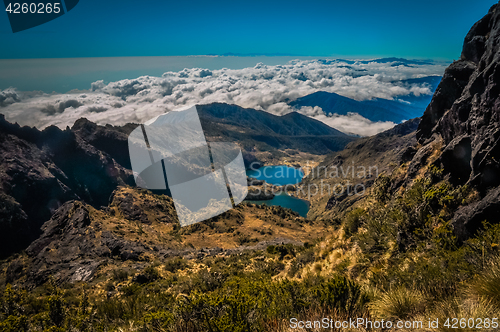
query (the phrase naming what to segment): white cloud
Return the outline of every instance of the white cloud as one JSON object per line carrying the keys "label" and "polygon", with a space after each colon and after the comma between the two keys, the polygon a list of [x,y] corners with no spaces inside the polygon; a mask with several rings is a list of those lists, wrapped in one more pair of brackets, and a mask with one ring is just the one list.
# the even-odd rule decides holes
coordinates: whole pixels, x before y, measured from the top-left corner
{"label": "white cloud", "polygon": [[319,115],[314,118],[319,120],[330,126],[339,130],[345,133],[349,133],[358,135],[363,136],[371,136],[394,127],[395,123],[389,121],[383,122],[373,122],[356,113],[348,113],[348,115],[339,115],[335,114],[330,116],[323,115]]}
{"label": "white cloud", "polygon": [[[396,84],[401,80],[432,75],[443,75],[445,64],[427,64],[408,66],[391,66],[391,63],[361,62],[350,64],[341,61],[303,60],[295,60],[283,65],[269,66],[260,63],[253,67],[238,70],[232,69],[209,70],[200,68],[185,69],[179,72],[167,72],[160,77],[143,76],[138,78],[123,80],[106,84],[102,81],[93,82],[90,90],[73,92],[62,94],[47,94],[18,92],[13,89],[0,91],[0,112],[5,114],[8,120],[40,128],[52,125],[63,127],[70,126],[81,116],[100,124],[122,125],[128,122],[144,122],[157,115],[185,105],[221,102],[262,110],[281,115],[291,111],[287,102],[317,91],[334,92],[344,96],[358,100],[377,98],[393,99],[411,94],[418,95],[431,93],[430,87],[424,83]],[[389,128],[395,124],[390,122],[374,123],[356,114],[343,116],[335,115],[331,117],[326,116],[320,108],[303,108],[299,112],[320,120],[339,130],[364,135],[370,135]]]}
{"label": "white cloud", "polygon": [[2,91],[0,91],[0,106],[6,106],[20,101],[20,97],[15,89],[11,88],[9,88]]}
{"label": "white cloud", "polygon": [[396,125],[395,123],[390,121],[384,122],[374,122],[356,113],[348,113],[348,115],[340,115],[336,114],[330,115],[325,114],[321,107],[315,106],[316,107],[305,106],[298,109],[291,107],[285,103],[277,103],[269,107],[268,111],[278,115],[283,115],[295,111],[304,115],[311,117],[345,133],[363,136],[370,136],[389,129]]}

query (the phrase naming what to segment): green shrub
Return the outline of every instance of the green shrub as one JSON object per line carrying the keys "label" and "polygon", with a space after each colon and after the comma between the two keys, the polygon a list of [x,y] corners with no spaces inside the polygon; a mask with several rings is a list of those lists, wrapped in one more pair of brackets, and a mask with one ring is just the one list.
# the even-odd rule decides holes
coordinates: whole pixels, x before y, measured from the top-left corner
{"label": "green shrub", "polygon": [[21,295],[19,291],[13,289],[13,287],[9,284],[7,284],[4,291],[3,296],[2,307],[2,311],[5,316],[9,316],[18,315],[22,312],[22,308],[20,305],[22,300]]}
{"label": "green shrub", "polygon": [[203,293],[208,292],[214,291],[220,287],[224,283],[228,276],[226,273],[222,273],[214,270],[210,270],[206,269],[202,269],[190,278],[189,283],[189,288],[184,290],[190,293],[195,291],[199,291]]}
{"label": "green shrub", "polygon": [[180,257],[176,257],[166,261],[164,267],[165,270],[171,272],[171,273],[175,273],[176,271],[184,269],[188,267],[188,262],[183,258]]}
{"label": "green shrub", "polygon": [[389,177],[384,175],[380,175],[376,180],[373,189],[373,195],[376,200],[381,203],[384,204],[391,198],[390,189],[392,185],[392,179]]}
{"label": "green shrub", "polygon": [[143,273],[146,277],[149,283],[150,282],[157,280],[161,278],[161,276],[156,266],[152,265],[150,265],[144,269]]}
{"label": "green shrub", "polygon": [[[499,308],[485,301],[475,301],[470,299],[458,297],[446,300],[437,304],[430,314],[430,317],[434,317],[439,319],[439,328],[435,330],[446,332],[452,331],[463,332],[473,332],[480,331],[495,332],[499,329],[492,326],[492,318],[499,317],[500,313]],[[466,323],[471,323],[470,319],[477,324],[481,321],[481,328],[473,327],[475,326],[468,327]],[[489,327],[484,323],[487,318],[489,321]],[[456,318],[456,324],[452,319]],[[453,328],[449,328],[454,324],[455,324]]]}
{"label": "green shrub", "polygon": [[51,321],[53,325],[57,327],[61,327],[65,319],[66,313],[66,309],[65,302],[59,289],[55,287],[53,293],[48,297],[47,306],[48,314]]}
{"label": "green shrub", "polygon": [[125,281],[128,279],[129,275],[128,271],[121,269],[114,269],[112,273],[112,277],[114,281],[121,282]]}
{"label": "green shrub", "polygon": [[267,253],[271,254],[272,255],[279,255],[279,259],[281,260],[286,256],[288,255],[292,257],[295,257],[298,248],[292,244],[286,244],[284,245],[269,245],[266,249]]}
{"label": "green shrub", "polygon": [[361,290],[360,286],[344,277],[337,275],[330,279],[323,280],[313,288],[313,294],[315,295],[315,299],[321,307],[325,307],[347,315],[354,315],[362,310],[362,308],[366,299]]}
{"label": "green shrub", "polygon": [[168,311],[160,310],[162,311],[158,311],[151,313],[146,313],[144,318],[144,322],[147,326],[151,326],[153,329],[153,331],[163,331],[170,327],[172,327],[175,323],[175,317],[173,313]]}
{"label": "green shrub", "polygon": [[7,317],[7,318],[0,322],[0,331],[5,332],[15,332],[28,331],[28,322],[27,317],[23,315],[19,316],[15,316],[11,315]]}
{"label": "green shrub", "polygon": [[286,280],[274,281],[265,275],[254,274],[253,276],[247,275],[243,277],[231,277],[220,287],[211,292],[204,292],[194,291],[188,296],[179,298],[175,311],[177,316],[181,318],[183,326],[197,326],[200,331],[266,331],[267,323],[273,321],[281,321],[295,315],[304,314],[311,310],[335,311],[355,315],[361,312],[366,299],[359,286],[343,277],[338,276],[328,279],[321,277],[309,277],[300,282]]}
{"label": "green shrub", "polygon": [[358,230],[362,223],[365,212],[363,209],[357,208],[347,214],[344,226],[344,231],[347,236],[351,236],[355,234]]}

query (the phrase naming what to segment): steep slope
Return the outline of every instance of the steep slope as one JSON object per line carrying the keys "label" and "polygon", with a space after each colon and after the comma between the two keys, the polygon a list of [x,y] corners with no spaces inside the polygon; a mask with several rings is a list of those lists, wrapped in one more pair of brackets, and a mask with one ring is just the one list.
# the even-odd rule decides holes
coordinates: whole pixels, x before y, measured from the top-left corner
{"label": "steep slope", "polygon": [[420,119],[417,118],[396,126],[389,130],[374,136],[360,139],[347,145],[344,150],[330,154],[303,180],[304,188],[311,188],[309,196],[307,189],[305,195],[298,191],[299,197],[307,199],[312,203],[308,214],[309,218],[322,220],[337,219],[341,215],[350,210],[355,203],[364,199],[370,193],[371,188],[378,176],[391,174],[397,167],[411,160],[416,151],[416,143],[415,133]]}
{"label": "steep slope", "polygon": [[[498,258],[500,199],[500,75],[500,5],[494,5],[486,16],[475,24],[465,38],[461,58],[448,67],[415,132],[416,121],[412,126],[396,127],[385,133],[351,143],[345,150],[328,156],[321,166],[329,167],[378,165],[379,176],[371,181],[353,176],[333,180],[326,178],[325,183],[340,183],[346,188],[354,188],[356,183],[370,185],[370,190],[362,195],[330,194],[313,196],[310,216],[317,219],[329,218],[341,225],[334,235],[322,244],[333,252],[323,263],[336,269],[339,264],[352,277],[368,280],[386,290],[395,284],[421,289],[440,301],[449,294],[456,294],[457,285],[471,279],[477,273],[476,266],[489,267],[485,262]],[[305,183],[320,186],[321,179],[308,178]]]}
{"label": "steep slope", "polygon": [[[474,25],[465,38],[460,60],[454,62],[445,72],[444,76],[423,116],[417,132],[417,138],[423,150],[439,141],[443,145],[435,164],[443,169],[445,174],[449,175],[452,182],[456,184],[467,184],[479,191],[481,198],[479,202],[460,208],[456,213],[452,223],[457,234],[462,238],[468,237],[476,231],[484,220],[495,222],[500,211],[500,65],[500,9],[498,5],[494,5],[485,16]],[[412,161],[417,165],[418,161]]]}
{"label": "steep slope", "polygon": [[[489,13],[474,25],[465,38],[461,58],[448,67],[420,121],[416,134],[387,136],[391,132],[396,133],[402,128],[398,126],[386,133],[359,140],[348,145],[345,151],[337,152],[326,158],[321,167],[377,166],[380,174],[388,176],[386,189],[390,196],[405,192],[425,177],[429,182],[429,196],[435,188],[430,188],[439,183],[439,179],[458,188],[467,188],[478,195],[475,199],[467,199],[452,212],[450,222],[457,237],[464,240],[475,234],[482,226],[483,222],[497,223],[497,216],[500,211],[500,96],[500,11],[496,5],[490,9]],[[334,216],[361,199],[354,194],[351,200],[344,195],[321,195],[312,200],[311,217]],[[351,184],[366,183],[365,179],[354,179]],[[321,179],[313,180],[305,179],[319,185]],[[329,208],[339,206],[333,213],[328,212]],[[347,203],[339,205],[339,200]],[[326,208],[326,215],[321,215]],[[339,181],[325,180],[335,183]]]}
{"label": "steep slope", "polygon": [[[315,273],[322,275],[343,274],[364,284],[376,294],[373,301],[368,305],[372,317],[387,319],[401,319],[424,320],[428,317],[437,317],[444,321],[449,317],[479,318],[478,309],[496,317],[500,311],[499,291],[500,195],[499,166],[500,158],[499,77],[500,59],[500,4],[491,7],[488,14],[472,27],[465,39],[461,59],[448,67],[417,129],[408,135],[404,129],[396,127],[386,136],[389,140],[377,136],[352,143],[344,151],[333,154],[325,160],[325,166],[354,166],[374,163],[385,166],[385,170],[373,182],[368,193],[358,196],[337,195],[321,196],[314,201],[310,212],[316,219],[328,218],[338,225],[316,249],[317,260],[302,270],[300,274]],[[401,301],[413,302],[401,311]],[[374,158],[368,154],[378,148],[383,157],[376,153]],[[353,183],[363,183],[363,179],[348,179]],[[320,186],[318,181],[311,178],[308,182]],[[422,331],[420,327],[408,331]]]}
{"label": "steep slope", "polygon": [[311,241],[321,236],[325,229],[324,225],[309,222],[295,213],[280,207],[269,207],[243,203],[223,214],[200,223],[181,228],[177,219],[172,198],[162,195],[155,195],[146,190],[129,187],[119,187],[113,192],[109,206],[98,209],[79,201],[70,201],[63,204],[43,226],[41,236],[26,249],[26,254],[11,263],[6,282],[21,278],[30,285],[39,285],[47,281],[51,276],[61,283],[65,282],[88,281],[94,278],[95,272],[107,265],[119,266],[125,264],[161,260],[171,257],[197,258],[225,254],[237,254],[246,249],[264,248],[273,244],[291,243],[300,244],[304,241]]}

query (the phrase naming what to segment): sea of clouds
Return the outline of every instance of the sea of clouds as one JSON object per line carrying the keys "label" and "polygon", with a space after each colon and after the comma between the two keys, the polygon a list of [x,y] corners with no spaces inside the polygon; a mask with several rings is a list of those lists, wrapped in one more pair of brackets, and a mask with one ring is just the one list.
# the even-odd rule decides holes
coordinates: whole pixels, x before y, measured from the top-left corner
{"label": "sea of clouds", "polygon": [[108,83],[101,81],[93,82],[89,90],[75,90],[65,94],[20,91],[10,88],[0,91],[0,113],[4,114],[9,121],[40,128],[54,125],[64,128],[72,125],[77,119],[84,117],[99,124],[122,125],[129,122],[142,123],[162,113],[190,105],[217,102],[227,103],[265,111],[278,115],[296,111],[316,119],[344,132],[366,136],[375,134],[396,125],[391,122],[373,122],[355,113],[344,115],[328,115],[319,107],[303,107],[296,110],[287,104],[300,97],[319,91],[334,92],[360,101],[374,98],[395,99],[412,94],[416,96],[432,94],[431,87],[425,83],[406,83],[400,82],[408,79],[443,74],[446,64],[442,63],[402,64],[390,62],[385,63],[361,61],[325,60],[295,60],[283,65],[269,66],[260,63],[251,68],[210,70],[198,68],[187,69],[177,72],[166,72],[160,77],[145,76]]}

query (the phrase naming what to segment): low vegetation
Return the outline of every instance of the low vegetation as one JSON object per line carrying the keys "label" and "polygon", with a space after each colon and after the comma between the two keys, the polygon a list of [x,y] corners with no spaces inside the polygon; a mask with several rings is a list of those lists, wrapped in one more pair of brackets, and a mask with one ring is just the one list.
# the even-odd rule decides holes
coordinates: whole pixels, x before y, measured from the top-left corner
{"label": "low vegetation", "polygon": [[[345,215],[341,224],[334,227],[331,237],[301,246],[291,245],[270,245],[264,250],[249,250],[230,255],[226,254],[195,259],[177,257],[149,263],[139,270],[117,264],[115,268],[102,270],[91,284],[58,285],[53,281],[33,290],[6,284],[1,300],[0,331],[278,331],[287,331],[291,317],[308,320],[318,317],[367,317],[373,319],[427,321],[428,317],[439,318],[443,324],[447,318],[492,318],[500,316],[500,260],[498,251],[500,240],[500,226],[485,223],[477,235],[465,241],[458,241],[449,224],[453,209],[474,197],[474,192],[466,187],[455,187],[440,177],[439,170],[431,170],[429,174],[395,195],[388,194],[390,178],[380,178],[366,202]],[[463,327],[462,332],[475,330]]]}
{"label": "low vegetation", "polygon": [[325,277],[311,274],[299,280],[285,278],[277,280],[273,279],[285,270],[285,263],[308,255],[309,251],[303,247],[287,245],[269,247],[266,251],[248,252],[237,256],[210,258],[194,262],[186,262],[176,258],[165,264],[147,266],[127,283],[122,283],[126,275],[122,270],[113,270],[108,279],[114,287],[104,293],[93,290],[91,285],[81,284],[58,288],[53,282],[32,292],[7,285],[4,290],[2,299],[0,331],[204,331],[266,331],[284,327],[284,321],[292,317],[305,316],[312,312],[335,312],[347,315],[363,315],[368,297],[360,285],[342,276]]}
{"label": "low vegetation", "polygon": [[[286,223],[283,232],[298,232],[313,229],[313,222],[300,218],[281,208],[267,208],[245,205],[225,216],[186,228],[172,227],[169,234],[191,241],[209,232],[233,237],[237,245],[248,249],[224,251],[214,255],[196,255],[162,258],[155,256],[133,263],[115,258],[102,265],[90,283],[59,284],[55,278],[36,288],[26,288],[22,282],[4,285],[0,301],[0,331],[38,331],[42,332],[75,331],[214,331],[289,331],[289,319],[294,317],[300,320],[331,318],[363,318],[391,320],[418,320],[439,319],[441,323],[437,330],[447,331],[444,324],[448,318],[465,319],[500,318],[500,224],[483,223],[475,235],[467,239],[458,239],[451,226],[454,210],[477,199],[477,193],[470,187],[452,185],[438,168],[430,166],[425,174],[407,185],[395,188],[396,177],[383,175],[376,180],[369,195],[344,214],[320,225],[326,237],[297,245],[289,244],[269,245],[263,249],[252,248],[269,234],[252,227],[259,225],[249,220],[249,214],[261,214],[274,231],[282,231],[274,225],[280,222]],[[472,331],[476,328],[458,326],[460,331]],[[492,325],[484,331],[495,330]],[[237,228],[242,223],[247,228]],[[145,231],[153,233],[149,226]]]}

